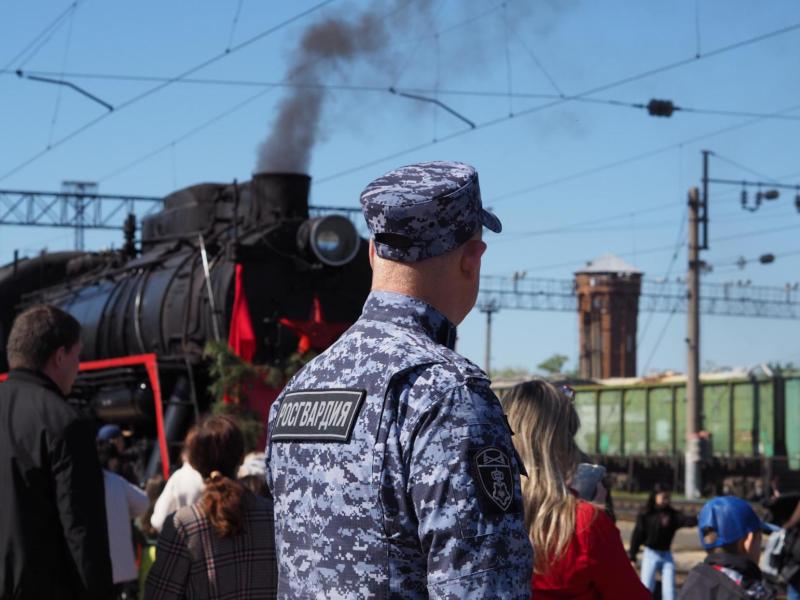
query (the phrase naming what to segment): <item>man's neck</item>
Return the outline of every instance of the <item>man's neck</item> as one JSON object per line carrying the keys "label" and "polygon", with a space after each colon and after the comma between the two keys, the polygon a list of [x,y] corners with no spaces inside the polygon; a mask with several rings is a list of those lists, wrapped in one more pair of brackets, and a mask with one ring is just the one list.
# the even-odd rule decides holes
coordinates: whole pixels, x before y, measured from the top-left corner
{"label": "man's neck", "polygon": [[53,368],[49,365],[46,365],[39,371],[46,376],[61,390],[62,394],[66,396],[68,394],[64,390],[60,382],[59,373]]}
{"label": "man's neck", "polygon": [[462,320],[445,294],[439,293],[418,285],[402,285],[404,286],[393,285],[389,282],[374,281],[372,287],[372,291],[381,291],[397,293],[416,298],[423,301],[432,306],[441,313],[452,323],[456,325]]}

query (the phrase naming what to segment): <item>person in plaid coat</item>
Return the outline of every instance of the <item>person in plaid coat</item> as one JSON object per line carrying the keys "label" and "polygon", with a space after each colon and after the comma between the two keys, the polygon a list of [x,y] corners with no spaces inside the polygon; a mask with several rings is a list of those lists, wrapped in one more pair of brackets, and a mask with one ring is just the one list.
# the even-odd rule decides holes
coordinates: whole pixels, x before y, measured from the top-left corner
{"label": "person in plaid coat", "polygon": [[188,449],[190,463],[204,478],[206,485],[203,495],[197,503],[182,508],[167,518],[158,540],[156,559],[147,578],[145,596],[146,600],[155,600],[179,598],[210,600],[251,600],[276,598],[277,579],[272,500],[255,495],[235,480],[236,471],[244,455],[244,441],[240,430],[230,418],[223,416],[212,416],[201,423]]}

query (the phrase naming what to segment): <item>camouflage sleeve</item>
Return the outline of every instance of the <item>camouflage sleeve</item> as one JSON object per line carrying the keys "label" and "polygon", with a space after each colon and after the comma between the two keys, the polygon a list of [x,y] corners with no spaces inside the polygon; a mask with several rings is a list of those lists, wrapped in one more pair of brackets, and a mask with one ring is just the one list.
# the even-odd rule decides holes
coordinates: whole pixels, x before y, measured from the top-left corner
{"label": "camouflage sleeve", "polygon": [[427,582],[430,598],[480,598],[517,599],[530,598],[532,551],[523,521],[518,470],[510,436],[499,402],[486,385],[461,385],[446,392],[421,418],[416,428],[409,464],[409,492],[418,521],[421,547],[428,557]]}
{"label": "camouflage sleeve", "polygon": [[274,495],[273,480],[271,469],[271,454],[272,448],[269,442],[270,435],[273,424],[283,398],[285,394],[285,390],[278,395],[278,396],[272,404],[269,411],[266,427],[267,440],[264,451],[265,453],[265,478],[270,494]]}

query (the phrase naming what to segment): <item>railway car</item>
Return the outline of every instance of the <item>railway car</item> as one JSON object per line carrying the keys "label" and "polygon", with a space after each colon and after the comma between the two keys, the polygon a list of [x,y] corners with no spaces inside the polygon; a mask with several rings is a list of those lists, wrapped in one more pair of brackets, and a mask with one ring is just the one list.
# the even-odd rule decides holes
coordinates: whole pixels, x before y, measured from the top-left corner
{"label": "railway car", "polygon": [[[7,336],[16,313],[36,303],[52,303],[76,317],[82,326],[82,365],[72,400],[90,410],[100,421],[118,423],[136,439],[152,442],[145,477],[161,467],[165,476],[189,425],[210,407],[208,362],[203,353],[208,341],[228,342],[242,358],[254,364],[282,368],[290,359],[324,350],[358,317],[372,279],[366,242],[345,215],[332,213],[311,218],[308,201],[310,178],[305,174],[262,173],[241,184],[204,183],[179,190],[164,198],[162,210],[143,219],[139,244],[134,238],[135,224],[129,216],[122,249],[111,252],[57,252],[21,259],[0,268],[0,374],[7,369],[5,350]],[[261,387],[249,397],[250,407],[263,418],[281,386],[281,382]]]}
{"label": "railway car", "polygon": [[[706,374],[701,376],[702,403],[701,428],[706,433],[701,469],[704,494],[731,492],[756,499],[766,493],[774,477],[778,477],[784,486],[800,487],[800,372],[777,373],[765,367],[753,371]],[[568,382],[575,390],[575,405],[581,420],[581,427],[576,437],[581,448],[607,467],[617,487],[635,491],[651,489],[655,482],[668,482],[676,489],[682,488],[686,414],[686,379],[683,375],[656,378],[616,379],[576,382]],[[498,391],[501,395],[509,386],[499,385]]]}

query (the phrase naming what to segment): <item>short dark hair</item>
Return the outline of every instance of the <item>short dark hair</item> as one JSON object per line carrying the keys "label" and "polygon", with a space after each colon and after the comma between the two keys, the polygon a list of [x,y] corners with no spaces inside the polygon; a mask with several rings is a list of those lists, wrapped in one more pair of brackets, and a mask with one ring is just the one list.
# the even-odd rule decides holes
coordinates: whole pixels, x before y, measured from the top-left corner
{"label": "short dark hair", "polygon": [[649,494],[644,507],[644,514],[652,514],[656,509],[656,495],[663,493],[671,494],[672,490],[669,484],[657,482]]}
{"label": "short dark hair", "polygon": [[60,347],[71,348],[80,341],[81,325],[76,319],[64,311],[52,305],[36,305],[25,310],[17,316],[12,326],[7,343],[7,355],[10,368],[24,368],[40,370],[44,367],[48,360]]}

